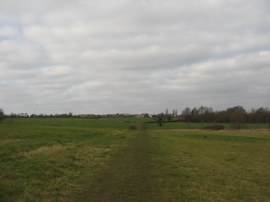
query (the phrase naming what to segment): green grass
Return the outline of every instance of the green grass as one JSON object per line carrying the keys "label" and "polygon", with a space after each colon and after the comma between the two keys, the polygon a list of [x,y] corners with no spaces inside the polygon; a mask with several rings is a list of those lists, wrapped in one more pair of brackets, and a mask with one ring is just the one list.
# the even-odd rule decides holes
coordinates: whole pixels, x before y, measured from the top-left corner
{"label": "green grass", "polygon": [[[128,124],[147,120],[139,118],[131,118],[129,119],[8,119],[0,124],[0,201],[139,201],[270,201],[270,133],[269,129],[257,130],[235,130],[213,131],[194,129],[176,129],[187,126],[183,123],[167,123],[161,128],[155,124],[148,124],[149,131],[128,130]],[[202,124],[192,124],[192,128],[200,128]]]}
{"label": "green grass", "polygon": [[[194,123],[176,122],[164,122],[164,123],[161,128],[158,124],[154,123],[152,123],[148,124],[148,129],[152,130],[165,129],[201,129],[207,126],[215,124],[213,123]],[[241,129],[265,129],[270,128],[270,125],[268,124],[242,124],[241,127]],[[223,126],[224,124],[225,129],[230,129],[234,127],[229,123],[221,123]],[[218,123],[219,124],[220,126],[220,123]]]}
{"label": "green grass", "polygon": [[80,186],[80,181],[88,177],[90,177],[101,171],[104,164],[115,151],[121,148],[121,143],[126,141],[129,137],[126,131],[107,129],[92,129],[80,127],[63,127],[36,125],[24,125],[19,122],[17,126],[16,120],[12,125],[0,125],[0,132],[0,201],[32,201],[47,200],[64,201],[69,198],[70,192],[74,187]]}
{"label": "green grass", "polygon": [[[93,128],[97,128],[120,129],[128,129],[130,125],[138,123],[146,122],[148,130],[181,129],[200,129],[209,125],[214,125],[211,123],[196,123],[174,122],[165,122],[161,128],[156,122],[155,124],[153,118],[142,118],[144,117],[139,118],[133,117],[135,118],[102,118],[98,119],[78,118],[45,118],[25,119],[21,118],[15,119],[7,119],[0,124],[8,125],[13,126],[11,125],[20,126],[42,126],[65,127],[74,127]],[[263,129],[270,128],[270,124],[243,124],[240,128],[247,129]],[[232,125],[228,123],[224,123],[225,128],[228,129],[232,128]]]}
{"label": "green grass", "polygon": [[160,178],[160,186],[167,200],[176,201],[181,198],[181,201],[269,201],[270,197],[270,158],[269,154],[270,150],[270,133],[267,131],[223,131],[219,132],[194,130],[184,130],[180,131],[155,131],[152,135],[154,140],[157,153],[156,158],[161,164],[158,177]]}

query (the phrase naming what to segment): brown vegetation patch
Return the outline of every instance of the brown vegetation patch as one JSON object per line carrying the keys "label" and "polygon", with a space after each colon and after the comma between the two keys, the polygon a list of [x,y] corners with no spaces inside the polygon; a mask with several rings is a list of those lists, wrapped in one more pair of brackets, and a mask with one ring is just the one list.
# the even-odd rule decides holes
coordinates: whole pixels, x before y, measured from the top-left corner
{"label": "brown vegetation patch", "polygon": [[224,130],[225,126],[224,128],[224,125],[220,125],[214,124],[215,125],[210,125],[203,128],[203,129],[214,130]]}
{"label": "brown vegetation patch", "polygon": [[5,139],[7,140],[2,140],[0,141],[0,145],[3,146],[11,144],[15,144],[21,141],[17,139],[18,140],[14,139]]}
{"label": "brown vegetation patch", "polygon": [[61,152],[67,148],[62,145],[55,145],[51,146],[43,146],[33,150],[26,152],[25,152],[24,156],[29,157],[36,155],[51,155]]}

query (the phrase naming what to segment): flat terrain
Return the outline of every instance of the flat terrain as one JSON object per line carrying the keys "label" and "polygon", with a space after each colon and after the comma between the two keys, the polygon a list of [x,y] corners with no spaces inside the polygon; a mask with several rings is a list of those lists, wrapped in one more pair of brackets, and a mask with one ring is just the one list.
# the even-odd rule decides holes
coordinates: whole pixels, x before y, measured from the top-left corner
{"label": "flat terrain", "polygon": [[[102,120],[82,119],[8,119],[0,124],[0,201],[270,201],[270,131],[266,129],[255,129],[211,131],[196,129],[173,129],[175,125],[181,128],[185,124],[175,123],[160,128],[152,124],[148,124],[149,130],[129,130],[128,125],[133,122],[140,122],[144,119],[107,119]],[[199,128],[198,124],[190,124],[191,128]]]}

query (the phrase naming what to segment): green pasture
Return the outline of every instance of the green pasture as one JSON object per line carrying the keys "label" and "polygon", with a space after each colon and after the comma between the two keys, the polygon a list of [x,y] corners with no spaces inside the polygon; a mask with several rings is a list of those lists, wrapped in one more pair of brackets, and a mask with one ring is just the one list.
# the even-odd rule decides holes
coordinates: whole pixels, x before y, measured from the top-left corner
{"label": "green pasture", "polygon": [[[154,123],[147,124],[148,130],[132,130],[128,129],[131,124],[148,121],[149,119],[141,118],[119,119],[68,119],[7,119],[0,124],[0,201],[132,201],[270,201],[270,132],[266,124],[264,129],[250,129],[234,130],[228,129],[220,131],[199,130],[205,124],[189,124],[189,130],[186,123],[166,123],[161,127]],[[252,126],[260,127],[264,125],[247,125],[248,129]]]}
{"label": "green pasture", "polygon": [[[141,123],[146,123],[148,130],[169,129],[200,129],[215,123],[196,123],[174,122],[164,122],[161,128],[156,122],[155,122],[153,118],[147,118],[141,117],[137,118],[136,117],[132,118],[102,118],[98,119],[84,118],[35,118],[31,119],[20,118],[14,119],[12,118],[4,120],[2,124],[0,121],[0,124],[8,125],[12,126],[13,125],[16,127],[21,126],[25,127],[28,126],[32,127],[33,126],[60,127],[58,128],[65,127],[71,127],[94,128],[98,128],[121,129],[129,129],[130,125]],[[261,129],[270,128],[270,124],[241,124],[241,128],[246,129]],[[226,129],[234,128],[230,123],[223,123]]]}

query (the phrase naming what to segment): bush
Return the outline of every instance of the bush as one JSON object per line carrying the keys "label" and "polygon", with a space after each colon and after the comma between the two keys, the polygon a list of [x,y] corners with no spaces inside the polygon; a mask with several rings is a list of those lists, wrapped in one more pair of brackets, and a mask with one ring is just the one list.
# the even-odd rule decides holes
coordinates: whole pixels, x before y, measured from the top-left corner
{"label": "bush", "polygon": [[137,125],[133,124],[130,124],[129,127],[129,129],[133,130],[137,130]]}
{"label": "bush", "polygon": [[224,125],[223,125],[213,124],[215,125],[210,125],[203,128],[203,129],[214,130],[224,130],[225,126],[224,128]]}

